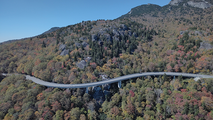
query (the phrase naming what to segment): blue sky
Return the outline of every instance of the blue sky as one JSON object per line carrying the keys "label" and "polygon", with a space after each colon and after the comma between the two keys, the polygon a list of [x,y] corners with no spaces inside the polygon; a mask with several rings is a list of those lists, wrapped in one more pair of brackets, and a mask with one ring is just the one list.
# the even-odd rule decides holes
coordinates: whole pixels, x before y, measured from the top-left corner
{"label": "blue sky", "polygon": [[171,0],[160,0],[162,1],[156,0],[0,0],[0,42],[13,39],[17,39],[34,36],[42,33],[48,30],[52,27],[62,27],[78,23],[82,21],[102,19],[110,20],[115,19],[126,13],[130,11],[131,8],[144,4],[150,3],[155,4],[162,6],[168,4]]}

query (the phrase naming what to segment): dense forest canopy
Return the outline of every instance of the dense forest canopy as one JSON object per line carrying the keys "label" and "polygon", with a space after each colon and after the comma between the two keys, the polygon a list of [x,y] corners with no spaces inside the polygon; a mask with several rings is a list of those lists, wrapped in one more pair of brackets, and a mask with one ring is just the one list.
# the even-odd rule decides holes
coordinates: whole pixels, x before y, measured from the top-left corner
{"label": "dense forest canopy", "polygon": [[[187,6],[183,6],[184,2],[177,6],[167,5],[162,7],[155,5],[143,5],[132,9],[131,12],[114,20],[83,21],[77,24],[55,29],[35,37],[0,44],[0,73],[18,73],[30,75],[49,82],[68,84],[77,84],[95,82],[135,73],[148,72],[179,72],[212,75],[213,65],[213,22],[212,13],[213,7],[205,9]],[[85,93],[85,89],[69,89],[49,88],[37,84],[25,79],[24,75],[13,75],[5,77],[0,75],[0,119],[17,119],[21,120],[28,119],[40,119],[69,120],[79,119],[84,120],[91,119],[102,120],[106,119],[111,120],[129,120],[133,119],[140,120],[157,119],[161,120],[168,119],[200,120],[209,119],[213,119],[213,103],[212,105],[213,84],[212,79],[201,79],[197,81],[189,78],[178,77],[174,79],[165,75],[153,77],[149,76],[132,79],[122,82],[122,88],[118,89],[117,84],[111,84],[89,88],[89,94]]]}

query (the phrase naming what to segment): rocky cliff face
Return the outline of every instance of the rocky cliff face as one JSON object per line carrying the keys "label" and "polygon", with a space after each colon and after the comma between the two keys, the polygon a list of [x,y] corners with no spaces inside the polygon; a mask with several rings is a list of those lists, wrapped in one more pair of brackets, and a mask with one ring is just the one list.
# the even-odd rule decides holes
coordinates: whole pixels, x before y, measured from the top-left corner
{"label": "rocky cliff face", "polygon": [[191,1],[187,2],[188,5],[192,7],[195,7],[204,9],[208,8],[212,6],[211,4],[205,1],[201,2],[196,2]]}
{"label": "rocky cliff face", "polygon": [[213,46],[207,42],[205,41],[204,41],[200,43],[200,48],[198,49],[203,49],[208,50],[213,48]]}
{"label": "rocky cliff face", "polygon": [[[182,5],[185,6],[187,5],[193,7],[205,9],[211,7],[212,5],[212,4],[204,0],[197,1],[193,1],[193,0],[186,2],[188,1],[180,0],[173,0],[171,1],[170,1],[169,5],[176,6]],[[184,4],[179,4],[182,3]]]}
{"label": "rocky cliff face", "polygon": [[178,6],[179,4],[180,3],[184,1],[182,0],[172,0],[172,2],[171,0],[169,4],[171,5]]}

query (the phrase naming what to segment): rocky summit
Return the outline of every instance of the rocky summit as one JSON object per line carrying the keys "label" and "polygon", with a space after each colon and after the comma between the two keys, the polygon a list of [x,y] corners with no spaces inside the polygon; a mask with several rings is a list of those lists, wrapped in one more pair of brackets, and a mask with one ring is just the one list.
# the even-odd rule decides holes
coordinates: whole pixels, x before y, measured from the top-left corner
{"label": "rocky summit", "polygon": [[176,6],[182,5],[185,6],[187,5],[193,7],[205,9],[211,7],[212,5],[212,4],[204,0],[199,0],[201,1],[197,0],[199,1],[189,1],[185,0],[187,1],[181,0],[173,0],[171,1],[170,1],[169,5]]}

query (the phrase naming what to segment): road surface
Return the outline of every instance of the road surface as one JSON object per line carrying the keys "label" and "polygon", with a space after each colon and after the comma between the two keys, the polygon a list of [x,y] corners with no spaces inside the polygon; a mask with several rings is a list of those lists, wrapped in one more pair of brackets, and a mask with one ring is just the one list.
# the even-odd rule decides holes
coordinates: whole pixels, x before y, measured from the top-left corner
{"label": "road surface", "polygon": [[[183,77],[206,78],[213,78],[213,76],[207,75],[191,74],[185,73],[169,72],[149,72],[145,73],[140,73],[132,74],[111,79],[103,81],[95,82],[91,83],[75,84],[60,84],[51,82],[47,82],[37,78],[33,77],[29,75],[26,75],[26,79],[31,80],[36,83],[42,85],[49,87],[64,88],[85,88],[89,87],[98,86],[106,84],[115,83],[120,81],[127,80],[133,78],[135,78],[145,76],[158,76],[166,74],[168,76],[180,76],[182,75]],[[11,74],[7,74],[3,73],[2,75],[9,75]]]}

